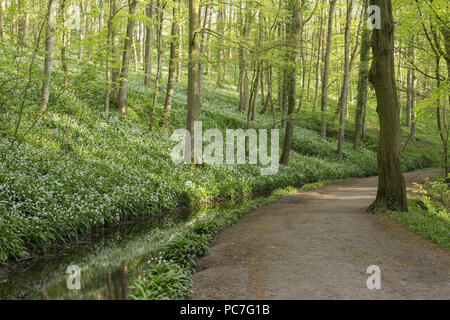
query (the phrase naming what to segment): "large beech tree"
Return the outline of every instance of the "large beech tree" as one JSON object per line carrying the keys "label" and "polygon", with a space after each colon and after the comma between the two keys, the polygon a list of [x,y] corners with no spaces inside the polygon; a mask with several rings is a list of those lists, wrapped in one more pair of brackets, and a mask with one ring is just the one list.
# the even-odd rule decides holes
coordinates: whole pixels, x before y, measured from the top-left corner
{"label": "large beech tree", "polygon": [[380,8],[381,18],[381,28],[373,30],[371,42],[373,54],[372,64],[369,73],[369,80],[375,89],[377,101],[377,111],[380,125],[379,138],[378,161],[378,189],[376,199],[368,209],[370,211],[381,209],[392,209],[402,211],[407,211],[407,198],[405,184],[402,170],[400,152],[401,141],[400,128],[400,112],[396,88],[394,65],[394,22],[392,12],[392,5],[391,0],[371,0],[371,5],[376,5]]}

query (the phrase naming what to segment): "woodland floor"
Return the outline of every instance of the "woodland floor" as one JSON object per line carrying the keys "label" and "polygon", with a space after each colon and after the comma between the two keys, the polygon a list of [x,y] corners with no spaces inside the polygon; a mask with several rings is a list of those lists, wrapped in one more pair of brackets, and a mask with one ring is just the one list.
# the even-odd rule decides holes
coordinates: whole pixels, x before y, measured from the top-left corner
{"label": "woodland floor", "polygon": [[[213,244],[208,255],[198,261],[194,278],[194,290],[193,299],[450,299],[450,252],[406,229],[404,225],[385,216],[366,213],[365,210],[375,198],[377,187],[377,176],[328,185],[306,192],[283,198],[279,202],[260,209],[244,217],[234,226],[224,231]],[[369,276],[366,272],[368,265],[378,265],[381,270],[381,290],[367,290],[366,281]],[[441,172],[437,169],[404,174],[408,189],[412,189],[412,182],[421,182],[424,178],[438,176]]]}

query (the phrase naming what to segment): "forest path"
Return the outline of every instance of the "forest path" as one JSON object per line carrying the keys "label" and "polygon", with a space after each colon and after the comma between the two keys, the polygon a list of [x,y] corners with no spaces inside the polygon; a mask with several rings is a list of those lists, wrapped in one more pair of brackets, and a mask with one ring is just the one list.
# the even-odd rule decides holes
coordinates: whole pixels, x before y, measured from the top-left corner
{"label": "forest path", "polygon": [[[328,185],[306,192],[283,198],[277,203],[259,209],[245,216],[234,226],[222,232],[212,246],[208,255],[198,260],[195,277],[193,299],[450,299],[450,252],[410,231],[402,224],[382,215],[367,214],[365,210],[375,198],[377,187],[377,176]],[[381,290],[367,290],[366,283],[369,276],[366,272],[369,265],[378,265],[381,270]],[[425,178],[440,175],[439,169],[405,173],[406,186],[411,190],[412,182],[420,182]]]}

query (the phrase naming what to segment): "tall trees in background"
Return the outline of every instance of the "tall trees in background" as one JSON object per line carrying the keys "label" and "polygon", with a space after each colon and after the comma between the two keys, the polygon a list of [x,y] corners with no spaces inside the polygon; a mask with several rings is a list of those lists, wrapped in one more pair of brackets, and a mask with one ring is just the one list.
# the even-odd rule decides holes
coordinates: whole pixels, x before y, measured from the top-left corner
{"label": "tall trees in background", "polygon": [[[253,121],[270,108],[270,126],[287,129],[280,162],[287,164],[295,128],[308,119],[320,122],[319,134],[326,140],[328,126],[334,130],[339,124],[338,155],[343,156],[346,129],[344,125],[350,114],[355,117],[354,149],[358,149],[364,136],[366,117],[374,114],[373,90],[368,85],[371,31],[366,24],[368,0],[275,0],[220,2],[204,2],[198,15],[194,14],[195,30],[190,39],[182,21],[187,21],[186,1],[175,0],[115,0],[45,1],[45,9],[40,2],[36,9],[26,0],[8,1],[0,0],[0,47],[3,61],[10,61],[10,68],[3,62],[7,84],[11,83],[11,105],[20,105],[17,100],[25,84],[21,84],[21,78],[42,84],[40,110],[45,111],[53,88],[66,92],[76,91],[80,82],[97,81],[94,75],[104,74],[104,110],[107,115],[115,107],[123,117],[127,111],[127,95],[130,75],[144,83],[145,97],[138,96],[129,107],[146,115],[150,130],[169,129],[173,123],[172,106],[176,91],[184,85],[179,83],[184,66],[189,70],[188,127],[194,131],[193,124],[201,112],[203,87],[224,88],[228,90],[230,85],[240,93],[235,106],[240,111],[246,111],[248,129],[254,125]],[[396,11],[400,32],[395,40],[397,84],[400,88],[399,103],[404,105],[401,121],[404,139],[403,148],[409,144],[417,144],[416,135],[420,138],[423,118],[433,116],[433,126],[443,143],[444,155],[443,162],[448,172],[448,104],[448,83],[450,44],[445,0],[398,0],[393,4],[403,8]],[[292,28],[292,5],[300,5],[300,31],[295,39]],[[58,76],[51,81],[54,52],[60,64],[55,65]],[[292,101],[297,103],[300,122],[292,115]],[[331,104],[339,117],[326,118]],[[79,24],[72,22],[76,10],[79,14]],[[315,113],[320,99],[321,115]],[[190,45],[190,59],[184,59]],[[170,20],[172,11],[179,19]],[[298,66],[293,74],[291,64]],[[428,106],[434,112],[423,112]],[[407,131],[411,135],[406,142]],[[42,22],[46,11],[48,17]],[[197,58],[198,66],[192,64]]]}
{"label": "tall trees in background", "polygon": [[400,154],[401,138],[400,132],[399,105],[397,96],[394,66],[394,22],[392,14],[392,4],[391,0],[371,0],[371,4],[379,6],[381,13],[381,29],[374,29],[372,35],[371,43],[373,54],[372,64],[369,73],[369,79],[374,87],[377,99],[377,111],[380,125],[378,155],[378,189],[376,199],[368,210],[387,209],[392,209],[402,211],[407,211],[406,189],[402,170]]}

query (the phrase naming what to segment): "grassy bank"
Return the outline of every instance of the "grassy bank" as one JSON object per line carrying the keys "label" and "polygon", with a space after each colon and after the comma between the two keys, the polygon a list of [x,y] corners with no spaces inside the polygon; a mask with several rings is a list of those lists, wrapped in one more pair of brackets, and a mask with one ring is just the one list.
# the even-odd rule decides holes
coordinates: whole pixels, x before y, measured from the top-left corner
{"label": "grassy bank", "polygon": [[[269,191],[292,186],[297,187],[324,180],[374,175],[376,171],[376,116],[370,111],[368,136],[360,150],[354,151],[352,147],[353,125],[349,121],[346,135],[345,156],[342,160],[336,156],[337,122],[330,120],[328,141],[323,141],[319,136],[319,114],[313,114],[307,102],[296,124],[293,147],[289,166],[280,168],[278,174],[271,176],[261,176],[259,166],[248,165],[222,166],[204,165],[194,169],[187,166],[174,166],[170,154],[174,144],[164,130],[148,131],[150,89],[142,87],[140,78],[130,80],[127,120],[113,113],[109,118],[103,114],[103,83],[98,77],[102,74],[93,72],[75,86],[59,96],[57,87],[50,101],[48,114],[28,134],[19,148],[13,151],[8,149],[18,117],[19,105],[0,110],[0,263],[10,259],[22,259],[30,252],[43,252],[49,246],[60,241],[68,241],[93,229],[137,216],[145,216],[218,198],[231,198],[255,192]],[[230,84],[221,90],[205,82],[202,116],[203,128],[233,129],[246,127],[246,114],[237,112],[238,98],[235,87]],[[403,155],[403,165],[405,170],[439,166],[439,147],[429,135],[419,133],[420,142],[409,144]],[[186,85],[182,83],[176,85],[172,118],[172,129],[184,127],[186,115]],[[19,137],[25,133],[33,122],[34,111],[39,102],[39,86],[37,82],[32,88],[19,132]],[[270,128],[273,120],[270,115],[258,115],[257,120],[251,124],[252,128]],[[0,96],[5,100],[9,87],[0,88]],[[61,73],[55,73],[55,84],[61,82]],[[157,124],[163,111],[157,108]],[[160,94],[159,106],[163,103],[164,96]],[[334,110],[329,113],[332,120]]]}
{"label": "grassy bank", "polygon": [[408,199],[409,212],[404,213],[391,211],[386,212],[386,215],[405,224],[407,228],[415,232],[425,238],[445,248],[450,250],[450,194],[449,185],[445,182],[443,177],[431,180],[427,180],[424,184],[415,184],[418,188],[418,197]]}

